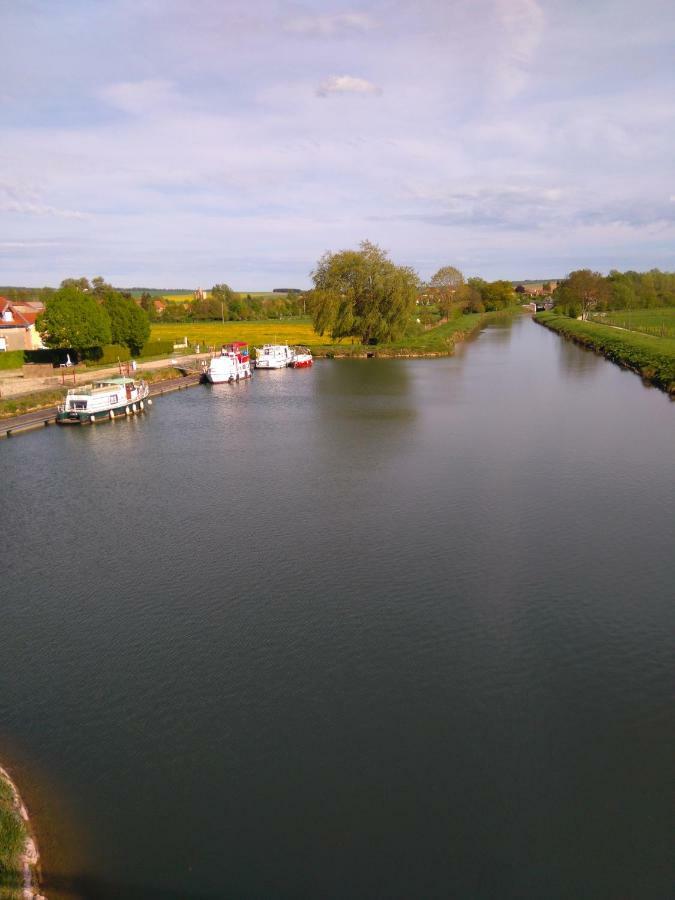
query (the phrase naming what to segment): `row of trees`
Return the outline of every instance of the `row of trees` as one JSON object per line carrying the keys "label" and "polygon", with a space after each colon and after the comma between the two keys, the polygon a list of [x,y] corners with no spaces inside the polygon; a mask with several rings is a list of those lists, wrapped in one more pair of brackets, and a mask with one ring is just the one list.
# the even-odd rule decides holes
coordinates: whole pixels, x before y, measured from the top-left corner
{"label": "row of trees", "polygon": [[366,344],[397,340],[418,320],[424,322],[440,321],[466,313],[500,310],[514,304],[517,298],[511,283],[506,281],[488,282],[479,278],[464,279],[463,273],[451,265],[438,270],[427,284],[422,283],[414,270],[394,264],[382,249],[365,240],[358,249],[324,254],[312,274],[314,288],[307,297],[314,327],[319,334],[328,333],[335,339],[351,336]]}
{"label": "row of trees", "polygon": [[447,266],[438,270],[430,280],[424,291],[423,296],[426,300],[435,303],[443,316],[448,317],[462,313],[471,313],[500,310],[514,304],[516,296],[511,282],[500,280],[488,282],[478,277],[469,278],[466,282],[460,270],[452,266]]}
{"label": "row of trees", "polygon": [[553,296],[556,308],[573,317],[581,316],[585,319],[591,311],[601,311],[612,309],[649,308],[667,306],[675,306],[675,273],[661,272],[658,268],[645,273],[630,271],[622,273],[614,269],[606,276],[588,269],[571,272],[566,279],[560,282]]}
{"label": "row of trees", "polygon": [[163,298],[153,297],[147,292],[141,295],[140,302],[152,321],[157,320],[169,322],[212,321],[242,321],[277,318],[302,315],[306,307],[304,296],[297,292],[267,297],[253,296],[249,293],[244,295],[235,292],[226,284],[216,284],[207,296],[191,299],[187,298],[183,301],[165,301],[165,309],[159,314],[155,307],[155,301]]}
{"label": "row of trees", "polygon": [[124,345],[134,354],[138,354],[150,335],[150,323],[147,313],[127,294],[116,290],[101,278],[94,278],[91,283],[86,279],[64,279],[59,289],[47,296],[45,310],[38,318],[36,324],[46,346],[52,348],[72,349],[80,351],[112,344]]}

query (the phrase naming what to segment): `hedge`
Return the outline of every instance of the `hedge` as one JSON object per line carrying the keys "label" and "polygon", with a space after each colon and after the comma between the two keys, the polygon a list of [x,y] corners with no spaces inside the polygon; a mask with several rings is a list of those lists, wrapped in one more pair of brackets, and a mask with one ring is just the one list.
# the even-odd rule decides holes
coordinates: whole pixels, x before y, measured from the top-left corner
{"label": "hedge", "polygon": [[0,352],[0,369],[3,370],[18,369],[22,367],[24,359],[24,350],[18,350],[16,351],[6,351]]}
{"label": "hedge", "polygon": [[127,346],[118,344],[111,344],[95,348],[90,348],[82,352],[82,356],[87,365],[100,365],[115,364],[119,361],[128,361],[131,357],[131,352]]}
{"label": "hedge", "polygon": [[144,357],[169,355],[173,355],[174,342],[171,340],[154,340],[146,343],[143,347],[139,356]]}

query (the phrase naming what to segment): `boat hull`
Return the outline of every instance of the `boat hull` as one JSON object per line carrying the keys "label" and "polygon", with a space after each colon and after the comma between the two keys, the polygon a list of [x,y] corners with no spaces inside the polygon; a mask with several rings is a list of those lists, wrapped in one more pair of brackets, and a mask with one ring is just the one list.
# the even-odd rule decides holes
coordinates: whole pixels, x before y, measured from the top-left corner
{"label": "boat hull", "polygon": [[307,360],[298,360],[294,361],[289,365],[293,368],[307,368],[313,366],[313,359]]}
{"label": "boat hull", "polygon": [[232,383],[251,378],[251,373],[249,372],[239,375],[232,375],[220,374],[207,371],[205,374],[205,378],[208,382],[213,384],[228,383]]}
{"label": "boat hull", "polygon": [[87,425],[119,418],[125,418],[129,416],[142,413],[147,409],[148,399],[130,401],[108,409],[93,412],[85,411],[69,411],[57,412],[56,423],[62,425]]}

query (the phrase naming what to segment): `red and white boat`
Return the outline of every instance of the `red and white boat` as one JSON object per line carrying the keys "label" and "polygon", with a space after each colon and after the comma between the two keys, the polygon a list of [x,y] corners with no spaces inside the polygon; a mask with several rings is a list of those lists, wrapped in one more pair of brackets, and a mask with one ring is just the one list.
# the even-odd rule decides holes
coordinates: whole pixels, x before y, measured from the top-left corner
{"label": "red and white boat", "polygon": [[205,379],[214,384],[226,382],[230,383],[251,377],[250,359],[248,345],[244,342],[235,342],[223,346],[220,355],[213,358],[204,372]]}
{"label": "red and white boat", "polygon": [[294,353],[293,358],[289,365],[294,368],[300,368],[311,367],[313,363],[313,358],[311,352],[305,348],[297,348]]}

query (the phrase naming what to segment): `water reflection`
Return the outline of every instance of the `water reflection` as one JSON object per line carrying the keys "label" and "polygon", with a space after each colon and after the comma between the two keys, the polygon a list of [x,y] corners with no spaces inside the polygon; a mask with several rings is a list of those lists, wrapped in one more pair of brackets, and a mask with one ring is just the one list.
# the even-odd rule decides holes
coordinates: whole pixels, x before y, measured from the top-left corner
{"label": "water reflection", "polygon": [[555,334],[550,335],[557,343],[556,352],[559,369],[562,376],[570,380],[586,380],[595,376],[602,367],[607,365],[607,361],[592,350],[580,346],[569,339]]}
{"label": "water reflection", "polygon": [[[41,780],[17,769],[40,832],[59,836],[43,843],[49,898],[369,897],[573,897],[583,882],[589,896],[670,896],[667,778],[672,696],[674,440],[675,420],[662,395],[644,393],[637,379],[525,319],[461,346],[455,358],[406,361],[318,361],[313,369],[262,374],[245,387],[197,388],[160,399],[147,416],[108,428],[38,431],[4,444],[3,499],[13,518],[4,535],[0,692],[1,730],[14,737],[8,759],[31,747],[36,769],[54,778],[60,797],[52,801]],[[570,385],[558,353],[576,357],[588,378]],[[63,811],[93,838],[87,851],[65,827]]]}

